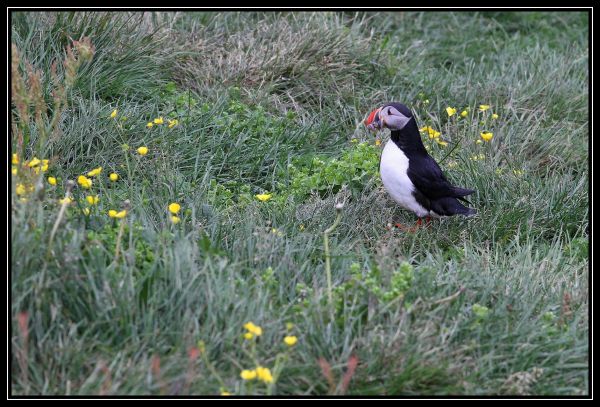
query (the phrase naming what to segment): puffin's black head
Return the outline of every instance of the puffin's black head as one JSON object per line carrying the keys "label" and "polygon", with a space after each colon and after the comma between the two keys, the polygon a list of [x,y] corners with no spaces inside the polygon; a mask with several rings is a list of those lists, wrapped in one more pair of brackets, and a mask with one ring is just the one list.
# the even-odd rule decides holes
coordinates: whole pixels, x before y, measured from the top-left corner
{"label": "puffin's black head", "polygon": [[402,104],[394,102],[392,102],[372,111],[364,123],[370,130],[376,131],[383,128],[387,128],[393,131],[402,130],[413,118],[412,114],[409,108]]}

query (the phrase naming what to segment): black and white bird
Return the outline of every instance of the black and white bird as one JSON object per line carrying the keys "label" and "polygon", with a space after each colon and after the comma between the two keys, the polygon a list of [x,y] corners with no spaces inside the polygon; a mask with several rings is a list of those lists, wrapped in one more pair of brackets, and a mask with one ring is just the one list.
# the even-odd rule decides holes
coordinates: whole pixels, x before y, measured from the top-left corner
{"label": "black and white bird", "polygon": [[474,190],[454,186],[447,180],[438,164],[428,153],[423,145],[416,121],[410,109],[403,104],[392,102],[370,113],[364,123],[371,130],[375,131],[385,128],[391,129],[391,137],[385,146],[381,156],[380,167],[380,172],[384,187],[392,198],[402,207],[415,213],[418,218],[417,224],[421,225],[421,218],[437,217],[459,215],[471,216],[477,213],[475,209],[464,206],[459,200],[469,203],[464,197],[474,193]]}

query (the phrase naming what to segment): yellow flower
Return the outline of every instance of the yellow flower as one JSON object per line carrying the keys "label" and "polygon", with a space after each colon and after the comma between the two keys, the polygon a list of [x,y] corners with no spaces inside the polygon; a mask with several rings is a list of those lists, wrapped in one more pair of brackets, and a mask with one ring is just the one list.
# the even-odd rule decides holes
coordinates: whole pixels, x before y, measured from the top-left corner
{"label": "yellow flower", "polygon": [[49,160],[47,159],[43,159],[42,162],[42,166],[41,168],[42,172],[46,172],[48,170],[49,166]]}
{"label": "yellow flower", "polygon": [[118,212],[115,210],[109,210],[109,217],[114,218],[123,218],[126,216],[127,212],[126,210],[121,210],[123,211]]}
{"label": "yellow flower", "polygon": [[139,154],[145,156],[148,152],[148,148],[144,146],[137,148],[138,155]]}
{"label": "yellow flower", "polygon": [[245,340],[250,340],[255,336],[252,333],[248,332],[246,332],[243,336]]}
{"label": "yellow flower", "polygon": [[380,139],[376,139],[375,141],[375,145],[378,146],[382,145],[381,144],[381,140]]}
{"label": "yellow flower", "polygon": [[12,167],[11,171],[12,175],[16,175],[18,174],[18,170],[17,167]]}
{"label": "yellow flower", "polygon": [[86,196],[86,200],[89,205],[94,205],[98,203],[99,202],[99,198],[96,194],[96,196],[87,195],[89,196]]}
{"label": "yellow flower", "polygon": [[429,126],[426,126],[420,129],[421,132],[426,132],[428,133],[430,138],[433,139],[433,138],[437,138],[442,134]]}
{"label": "yellow flower", "polygon": [[456,112],[456,109],[449,107],[448,108],[447,106],[446,111],[449,117],[453,116]]}
{"label": "yellow flower", "polygon": [[486,111],[487,110],[492,106],[488,105],[480,105],[479,107],[479,111],[482,112]]}
{"label": "yellow flower", "polygon": [[499,118],[499,115],[495,113],[493,114],[492,115],[492,119],[493,119],[495,120]]}
{"label": "yellow flower", "polygon": [[250,332],[251,333],[257,336],[261,336],[262,334],[262,329],[261,327],[256,325],[252,322],[250,321],[244,325],[244,328]]}
{"label": "yellow flower", "polygon": [[16,165],[17,163],[18,165],[19,161],[18,154],[14,153],[12,155],[12,164]]}
{"label": "yellow flower", "polygon": [[163,124],[164,122],[163,117],[158,117],[160,118],[155,118],[153,122],[155,123],[153,124]]}
{"label": "yellow flower", "polygon": [[102,167],[98,167],[98,168],[91,170],[93,171],[88,172],[87,176],[92,177],[93,177],[101,173],[102,169]]}
{"label": "yellow flower", "polygon": [[78,178],[78,182],[83,188],[87,189],[91,188],[92,184],[92,180],[83,175],[80,175]]}
{"label": "yellow flower", "polygon": [[66,196],[64,198],[59,200],[59,203],[62,204],[67,204],[67,205],[72,203],[73,201],[72,197]]}
{"label": "yellow flower", "polygon": [[176,119],[172,120],[168,119],[168,127],[171,128],[177,125],[178,125],[178,120]]}
{"label": "yellow flower", "polygon": [[47,179],[49,184],[55,186],[57,183],[57,181],[55,177],[48,177],[48,179]]}
{"label": "yellow flower", "polygon": [[112,173],[109,175],[109,179],[114,182],[118,180],[119,177],[118,174],[114,173]]}
{"label": "yellow flower", "polygon": [[34,157],[28,164],[29,168],[37,166],[42,162],[36,157]]}
{"label": "yellow flower", "polygon": [[295,336],[286,336],[284,339],[284,343],[290,347],[296,344],[297,342],[297,337]]}
{"label": "yellow flower", "polygon": [[257,375],[259,380],[261,380],[266,383],[271,383],[274,381],[269,368],[266,368],[259,366],[255,369],[256,375]]}
{"label": "yellow flower", "polygon": [[181,219],[179,217],[175,216],[171,216],[171,220],[173,224],[177,224],[180,223]]}
{"label": "yellow flower", "polygon": [[242,370],[240,374],[240,377],[244,380],[252,380],[256,378],[257,374],[258,373],[254,370]]}
{"label": "yellow flower", "polygon": [[464,118],[465,117],[468,115],[468,111],[467,110],[463,110],[460,114],[460,116]]}
{"label": "yellow flower", "polygon": [[85,215],[88,216],[90,215],[90,209],[86,207],[87,208],[83,208],[83,210],[82,210]]}
{"label": "yellow flower", "polygon": [[175,203],[171,203],[168,207],[168,209],[172,214],[176,214],[179,212],[181,208],[179,204]]}
{"label": "yellow flower", "polygon": [[152,122],[148,122],[146,126],[148,128],[152,128],[154,124]]}
{"label": "yellow flower", "polygon": [[256,195],[255,195],[258,200],[262,202],[268,201],[272,196],[272,194],[258,194]]}
{"label": "yellow flower", "polygon": [[26,193],[26,189],[24,185],[20,183],[21,184],[17,184],[16,189],[16,194],[18,195],[22,195]]}
{"label": "yellow flower", "polygon": [[493,133],[491,132],[481,132],[480,135],[483,140],[487,142],[491,141],[491,140],[493,137]]}
{"label": "yellow flower", "polygon": [[438,139],[436,139],[437,144],[443,147],[447,146],[448,143],[444,141],[442,141]]}
{"label": "yellow flower", "polygon": [[115,118],[117,115],[117,109],[116,109],[114,110],[113,110],[110,116],[111,118]]}
{"label": "yellow flower", "polygon": [[221,391],[221,396],[231,396],[232,394],[226,391]]}
{"label": "yellow flower", "polygon": [[474,142],[476,142],[476,144],[482,144],[483,143],[482,140],[478,139]]}

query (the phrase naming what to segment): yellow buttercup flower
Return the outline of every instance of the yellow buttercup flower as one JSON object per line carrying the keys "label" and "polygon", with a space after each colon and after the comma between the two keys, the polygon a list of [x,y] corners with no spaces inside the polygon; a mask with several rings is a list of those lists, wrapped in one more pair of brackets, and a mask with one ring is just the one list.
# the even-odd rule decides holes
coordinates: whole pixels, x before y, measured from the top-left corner
{"label": "yellow buttercup flower", "polygon": [[26,193],[26,189],[24,185],[20,183],[21,184],[17,184],[16,189],[16,194],[18,195],[22,195]]}
{"label": "yellow buttercup flower", "polygon": [[242,336],[247,340],[251,340],[254,336],[251,332],[247,332]]}
{"label": "yellow buttercup flower", "polygon": [[98,168],[91,170],[93,171],[88,172],[87,176],[89,177],[93,177],[100,174],[102,170],[102,167],[98,167]]}
{"label": "yellow buttercup flower", "polygon": [[181,207],[178,203],[172,203],[168,206],[168,209],[172,214],[176,214],[180,211]]}
{"label": "yellow buttercup flower", "polygon": [[121,210],[123,211],[118,212],[115,210],[109,210],[109,214],[108,212],[109,217],[114,218],[123,218],[126,216],[127,212],[126,210]]}
{"label": "yellow buttercup flower", "polygon": [[382,143],[380,139],[376,139],[375,141],[375,145],[378,146],[380,146]]}
{"label": "yellow buttercup flower", "polygon": [[492,115],[492,119],[493,119],[495,120],[499,118],[499,115],[495,113],[493,114]]}
{"label": "yellow buttercup flower", "polygon": [[157,125],[165,123],[164,122],[163,117],[158,117],[160,118],[156,118],[153,120],[154,124],[158,124]]}
{"label": "yellow buttercup flower", "polygon": [[172,120],[168,119],[168,127],[171,128],[177,125],[178,125],[178,120],[176,119]]}
{"label": "yellow buttercup flower", "polygon": [[463,110],[460,114],[460,116],[464,118],[465,117],[468,115],[468,111],[467,110]]}
{"label": "yellow buttercup flower", "polygon": [[138,155],[139,154],[145,156],[148,152],[148,148],[144,146],[137,148]]}
{"label": "yellow buttercup flower", "polygon": [[483,140],[487,142],[491,141],[493,137],[493,133],[491,132],[481,132],[480,135]]}
{"label": "yellow buttercup flower", "polygon": [[57,183],[57,181],[55,177],[48,177],[47,181],[48,181],[49,184],[55,186]]}
{"label": "yellow buttercup flower", "polygon": [[297,337],[295,336],[286,336],[284,339],[284,343],[290,347],[296,344],[297,342]]}
{"label": "yellow buttercup flower", "polygon": [[49,166],[49,160],[47,159],[43,159],[42,162],[42,166],[41,168],[42,172],[46,172],[48,170]]}
{"label": "yellow buttercup flower", "polygon": [[436,143],[441,146],[444,147],[448,145],[448,143],[444,141],[438,140],[440,139],[436,139]]}
{"label": "yellow buttercup flower", "polygon": [[12,175],[16,175],[18,174],[18,170],[17,167],[12,167],[11,171]]}
{"label": "yellow buttercup flower", "polygon": [[87,195],[89,196],[86,196],[86,200],[89,205],[94,205],[98,203],[99,202],[99,198],[96,194],[96,196]]}
{"label": "yellow buttercup flower", "polygon": [[177,216],[173,216],[175,215],[171,216],[171,220],[173,224],[177,224],[180,223],[181,219]]}
{"label": "yellow buttercup flower", "polygon": [[482,112],[486,111],[487,110],[492,106],[488,105],[480,105],[479,107],[479,111]]}
{"label": "yellow buttercup flower", "polygon": [[254,370],[242,370],[240,374],[240,377],[244,380],[252,380],[256,378],[257,374],[258,373]]}
{"label": "yellow buttercup flower", "polygon": [[446,111],[449,117],[453,116],[456,112],[456,109],[454,108],[448,107],[447,106]]}
{"label": "yellow buttercup flower", "polygon": [[261,380],[266,383],[272,383],[274,380],[272,376],[269,368],[265,368],[260,366],[258,366],[255,370],[257,376],[259,380]]}
{"label": "yellow buttercup flower", "polygon": [[244,325],[244,328],[250,332],[251,333],[257,336],[261,336],[262,334],[262,329],[261,327],[256,325],[252,322],[250,321]]}
{"label": "yellow buttercup flower", "polygon": [[115,118],[117,115],[117,109],[116,109],[114,110],[113,110],[110,116],[111,118]]}
{"label": "yellow buttercup flower", "polygon": [[421,132],[427,132],[429,136],[431,139],[436,138],[437,138],[442,134],[429,126],[426,126],[420,129]]}
{"label": "yellow buttercup flower", "polygon": [[474,142],[476,142],[476,144],[481,144],[484,142],[482,140],[478,139]]}
{"label": "yellow buttercup flower", "polygon": [[112,173],[109,175],[109,179],[114,182],[118,180],[119,177],[118,174],[114,173]]}
{"label": "yellow buttercup flower", "polygon": [[19,161],[18,154],[14,153],[12,155],[12,164],[16,165],[17,163],[18,165]]}
{"label": "yellow buttercup flower", "polygon": [[77,182],[84,188],[87,189],[91,188],[92,184],[92,180],[83,175],[80,175]]}
{"label": "yellow buttercup flower", "polygon": [[258,194],[256,195],[255,195],[258,200],[262,202],[268,201],[272,196],[272,194]]}
{"label": "yellow buttercup flower", "polygon": [[154,124],[152,122],[148,122],[146,126],[148,128],[152,128]]}
{"label": "yellow buttercup flower", "polygon": [[72,203],[73,201],[72,197],[66,196],[64,198],[59,200],[59,203],[62,204],[67,204],[67,205]]}
{"label": "yellow buttercup flower", "polygon": [[42,162],[36,157],[35,157],[28,163],[28,167],[33,167],[37,166]]}

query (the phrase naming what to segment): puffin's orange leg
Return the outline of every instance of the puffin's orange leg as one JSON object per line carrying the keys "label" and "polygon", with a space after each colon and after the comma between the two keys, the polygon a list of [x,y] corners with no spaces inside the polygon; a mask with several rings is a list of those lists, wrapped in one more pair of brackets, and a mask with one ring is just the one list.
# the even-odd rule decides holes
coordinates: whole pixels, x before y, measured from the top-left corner
{"label": "puffin's orange leg", "polygon": [[400,229],[408,232],[413,233],[417,231],[418,229],[422,224],[422,219],[420,218],[418,218],[417,222],[416,220],[416,225],[412,227],[408,227],[403,225],[399,223],[395,223],[395,226]]}

